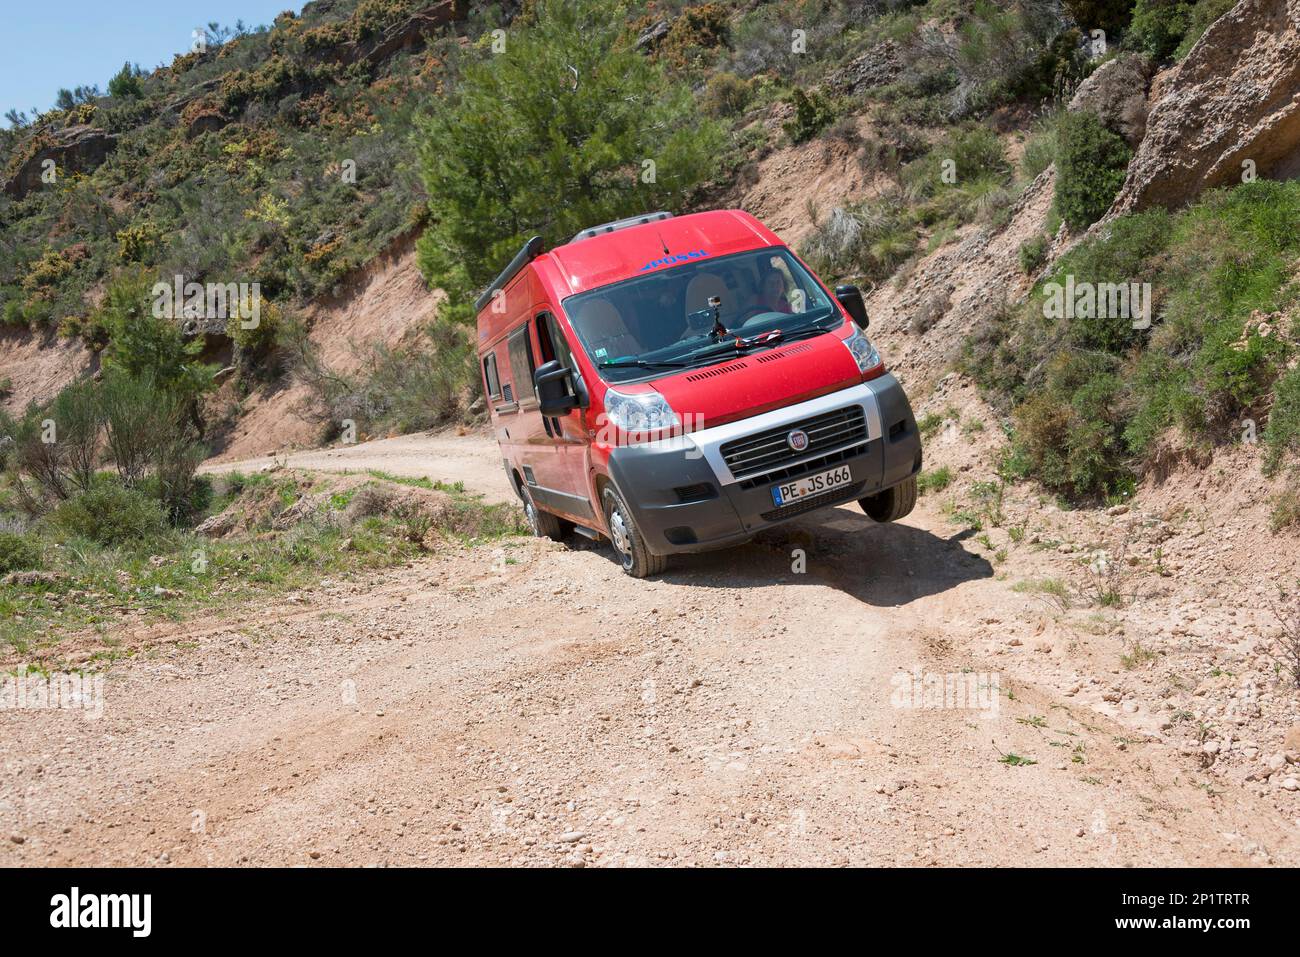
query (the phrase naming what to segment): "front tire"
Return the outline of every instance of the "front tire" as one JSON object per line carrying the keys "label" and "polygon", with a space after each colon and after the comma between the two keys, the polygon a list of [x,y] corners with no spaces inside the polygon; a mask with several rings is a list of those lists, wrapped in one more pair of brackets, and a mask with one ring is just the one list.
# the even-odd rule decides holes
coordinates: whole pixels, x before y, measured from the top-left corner
{"label": "front tire", "polygon": [[899,521],[913,510],[917,497],[917,486],[916,477],[912,476],[900,483],[882,492],[860,499],[859,505],[867,516],[880,523]]}
{"label": "front tire", "polygon": [[617,490],[610,486],[604,490],[602,497],[607,526],[610,531],[611,543],[625,573],[638,579],[662,573],[667,565],[667,557],[652,554],[647,548],[643,537],[629,509]]}

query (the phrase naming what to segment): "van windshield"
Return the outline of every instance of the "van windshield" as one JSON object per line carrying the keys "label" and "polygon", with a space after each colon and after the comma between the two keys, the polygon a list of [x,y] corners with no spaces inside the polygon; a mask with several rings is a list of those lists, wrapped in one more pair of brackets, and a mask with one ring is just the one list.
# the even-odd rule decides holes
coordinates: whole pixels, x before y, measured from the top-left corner
{"label": "van windshield", "polygon": [[586,352],[608,382],[620,382],[668,374],[674,369],[709,365],[734,357],[739,351],[734,344],[737,337],[745,343],[745,352],[832,329],[840,324],[839,314],[825,291],[786,248],[770,247],[760,250],[693,262],[655,273],[651,273],[567,298],[562,304]]}

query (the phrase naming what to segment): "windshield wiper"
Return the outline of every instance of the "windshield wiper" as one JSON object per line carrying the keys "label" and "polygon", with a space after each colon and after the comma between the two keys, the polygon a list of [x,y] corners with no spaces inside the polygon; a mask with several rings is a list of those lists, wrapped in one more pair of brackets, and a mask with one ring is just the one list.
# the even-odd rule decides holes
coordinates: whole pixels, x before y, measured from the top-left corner
{"label": "windshield wiper", "polygon": [[685,368],[693,364],[691,363],[671,361],[651,361],[636,359],[622,358],[598,363],[598,367],[605,368]]}
{"label": "windshield wiper", "polygon": [[[793,341],[819,335],[830,331],[830,329],[820,324],[828,320],[824,319],[815,322],[807,327],[783,336],[784,341]],[[833,315],[827,319],[834,319]]]}

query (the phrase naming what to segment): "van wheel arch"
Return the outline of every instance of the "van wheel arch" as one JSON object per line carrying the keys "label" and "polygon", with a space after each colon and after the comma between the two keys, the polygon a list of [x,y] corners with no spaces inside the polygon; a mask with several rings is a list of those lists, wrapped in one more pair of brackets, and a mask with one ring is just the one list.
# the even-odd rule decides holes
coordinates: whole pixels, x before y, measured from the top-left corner
{"label": "van wheel arch", "polygon": [[517,470],[512,469],[511,474],[516,493],[523,504],[526,518],[535,537],[543,537],[558,542],[564,541],[573,531],[572,523],[542,509],[536,504]]}

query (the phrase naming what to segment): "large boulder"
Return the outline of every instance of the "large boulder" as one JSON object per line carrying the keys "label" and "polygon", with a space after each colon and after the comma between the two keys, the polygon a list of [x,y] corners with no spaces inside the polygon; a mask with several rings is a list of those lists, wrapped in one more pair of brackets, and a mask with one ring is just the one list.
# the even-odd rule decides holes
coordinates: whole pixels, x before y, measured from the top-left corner
{"label": "large boulder", "polygon": [[42,176],[48,160],[53,160],[56,177],[75,172],[88,172],[99,166],[117,145],[116,136],[85,124],[78,124],[55,131],[44,131],[38,134],[39,139],[35,149],[23,160],[14,173],[3,185],[3,192],[15,199],[21,199],[42,185]]}
{"label": "large boulder", "polygon": [[1300,0],[1243,0],[1209,27],[1181,64],[1159,80],[1160,95],[1148,117],[1146,134],[1129,168],[1127,179],[1110,213],[1111,217],[1158,205],[1173,209],[1188,203],[1207,188],[1239,182],[1251,168],[1258,176],[1281,178],[1300,173]]}
{"label": "large boulder", "polygon": [[1078,88],[1068,107],[1071,112],[1087,111],[1096,114],[1109,129],[1124,137],[1131,148],[1136,148],[1145,135],[1147,120],[1147,93],[1153,67],[1146,58],[1135,54],[1125,54],[1108,61],[1097,68]]}

